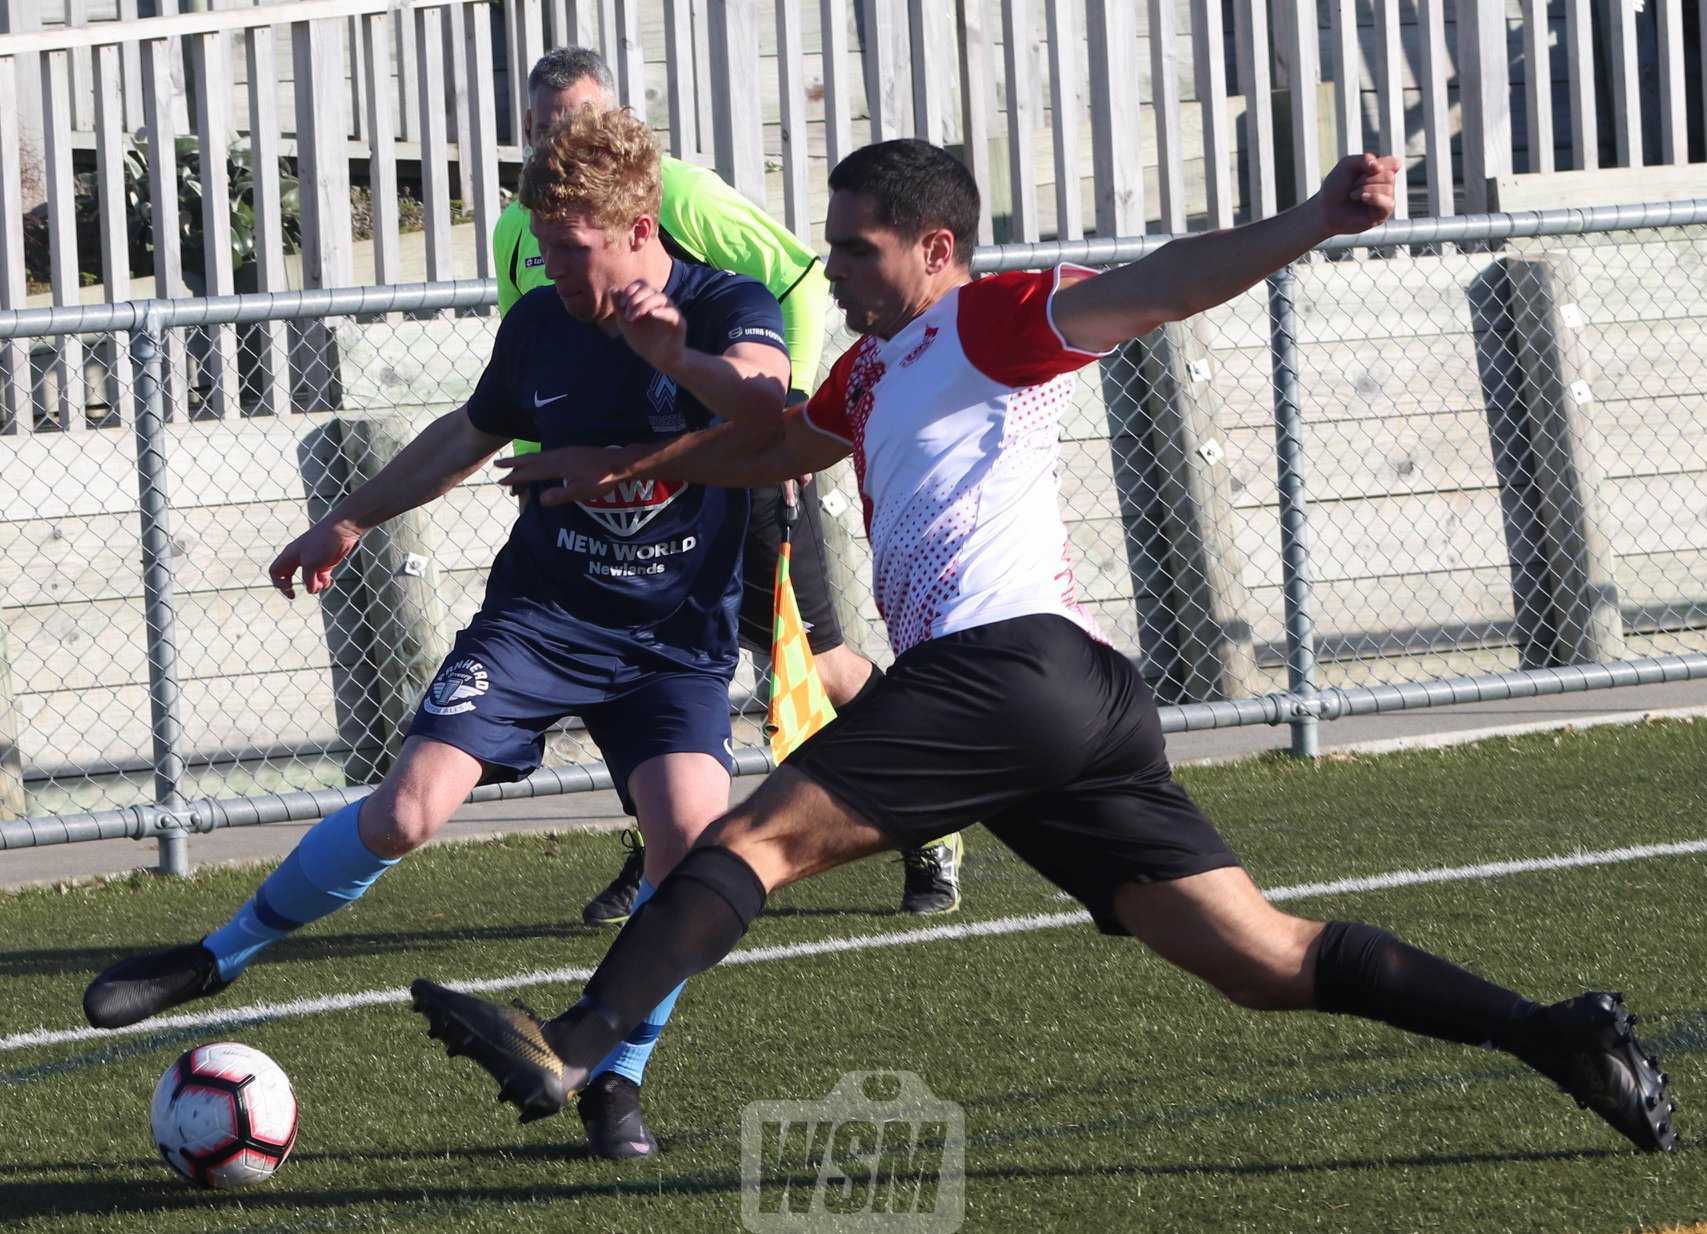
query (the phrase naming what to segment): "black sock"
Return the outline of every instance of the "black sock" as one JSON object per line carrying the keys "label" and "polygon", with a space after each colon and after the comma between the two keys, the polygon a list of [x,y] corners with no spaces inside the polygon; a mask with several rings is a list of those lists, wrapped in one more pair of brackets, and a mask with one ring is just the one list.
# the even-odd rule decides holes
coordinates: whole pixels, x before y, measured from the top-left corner
{"label": "black sock", "polygon": [[870,667],[870,672],[867,678],[855,695],[842,705],[839,710],[845,710],[854,706],[876,690],[883,680],[885,675],[879,667],[873,663]]}
{"label": "black sock", "polygon": [[1316,1008],[1321,1011],[1356,1015],[1427,1036],[1469,1044],[1490,1043],[1509,1050],[1518,1039],[1537,1006],[1522,996],[1487,981],[1450,962],[1406,944],[1387,932],[1362,923],[1330,922],[1319,938],[1316,960]]}
{"label": "black sock", "polygon": [[715,965],[734,948],[763,907],[766,891],[749,864],[725,848],[713,846],[691,850],[628,921],[585,988],[581,1002],[546,1026],[548,1040],[568,1065],[585,1071],[595,1066],[680,982]]}

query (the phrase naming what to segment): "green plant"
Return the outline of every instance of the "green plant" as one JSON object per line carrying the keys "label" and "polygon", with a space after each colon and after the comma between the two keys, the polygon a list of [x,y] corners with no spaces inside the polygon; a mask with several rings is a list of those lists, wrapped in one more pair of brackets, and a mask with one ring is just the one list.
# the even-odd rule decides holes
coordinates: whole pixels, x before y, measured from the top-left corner
{"label": "green plant", "polygon": [[[150,273],[156,236],[147,143],[126,138],[122,156],[124,175],[124,202],[131,273]],[[200,144],[196,137],[181,137],[174,144],[181,259],[185,273],[199,275],[205,272]],[[231,207],[231,253],[233,268],[241,268],[254,260],[256,204],[252,150],[246,145],[233,145],[227,150],[226,161]],[[100,204],[96,172],[86,172],[76,177],[76,209],[80,251],[93,259],[99,252]],[[280,158],[281,224],[286,251],[298,251],[301,243],[301,189],[290,161]],[[91,273],[98,273],[92,260],[85,267]]]}

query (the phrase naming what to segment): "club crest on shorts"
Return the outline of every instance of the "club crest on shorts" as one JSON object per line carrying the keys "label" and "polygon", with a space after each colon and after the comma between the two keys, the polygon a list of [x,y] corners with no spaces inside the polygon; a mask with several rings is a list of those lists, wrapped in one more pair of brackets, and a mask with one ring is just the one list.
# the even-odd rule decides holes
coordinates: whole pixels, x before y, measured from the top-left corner
{"label": "club crest on shorts", "polygon": [[623,481],[592,500],[578,503],[580,508],[607,530],[618,536],[631,537],[647,526],[689,486],[683,483],[652,479]]}
{"label": "club crest on shorts", "polygon": [[478,699],[486,694],[490,687],[489,675],[485,666],[477,659],[465,656],[446,664],[432,684],[421,703],[422,709],[433,715],[446,716],[464,713],[474,709]]}

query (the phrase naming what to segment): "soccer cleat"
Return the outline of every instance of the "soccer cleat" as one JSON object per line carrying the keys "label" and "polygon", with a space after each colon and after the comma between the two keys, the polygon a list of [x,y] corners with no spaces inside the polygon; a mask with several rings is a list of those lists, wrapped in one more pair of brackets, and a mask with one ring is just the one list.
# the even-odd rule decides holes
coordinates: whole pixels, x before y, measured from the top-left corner
{"label": "soccer cleat", "polygon": [[958,832],[935,842],[904,851],[901,857],[904,868],[904,887],[901,905],[902,911],[916,915],[935,915],[956,912],[960,906],[960,871],[964,850],[963,840]]}
{"label": "soccer cleat", "polygon": [[593,1155],[610,1160],[625,1160],[654,1155],[659,1147],[645,1123],[639,1102],[640,1087],[627,1077],[614,1072],[605,1072],[594,1078],[578,1098],[578,1112],[587,1132],[589,1149]]}
{"label": "soccer cleat", "polygon": [[521,1122],[526,1123],[558,1113],[566,1106],[573,1090],[567,1080],[565,1064],[546,1039],[540,1019],[523,1005],[505,1006],[454,991],[425,979],[416,979],[410,986],[413,1008],[427,1019],[429,1036],[444,1042],[449,1057],[467,1056],[488,1072],[499,1084],[498,1100],[515,1105],[521,1112]]}
{"label": "soccer cleat", "polygon": [[1670,1096],[1667,1076],[1658,1068],[1658,1060],[1646,1052],[1632,1032],[1638,1018],[1625,1007],[1621,993],[1592,992],[1539,1009],[1531,1028],[1534,1035],[1517,1054],[1553,1081],[1582,1107],[1592,1110],[1644,1152],[1675,1150],[1678,1136],[1672,1117],[1676,1107]]}
{"label": "soccer cleat", "polygon": [[640,832],[632,827],[622,831],[621,841],[628,854],[619,874],[607,887],[583,907],[583,922],[591,926],[624,924],[631,916],[644,872],[644,842]]}
{"label": "soccer cleat", "polygon": [[181,1004],[218,993],[231,983],[220,978],[215,957],[199,942],[154,953],[126,958],[108,967],[87,986],[82,1000],[87,1021],[96,1028],[111,1029],[135,1024]]}

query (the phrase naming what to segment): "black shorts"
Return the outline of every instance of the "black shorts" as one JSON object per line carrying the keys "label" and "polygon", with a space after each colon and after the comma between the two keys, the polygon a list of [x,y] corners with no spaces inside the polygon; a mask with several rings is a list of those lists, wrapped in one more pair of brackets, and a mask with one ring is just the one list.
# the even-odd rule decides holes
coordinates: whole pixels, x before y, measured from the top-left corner
{"label": "black shorts", "polygon": [[1124,884],[1168,881],[1239,863],[1212,824],[1171,775],[1154,697],[1127,657],[1096,641],[1063,616],[1037,615],[1003,621],[936,638],[906,651],[876,688],[795,751],[785,765],[803,773],[906,849],[980,821],[1030,865],[1085,905],[1101,930],[1125,934],[1113,913],[1113,895]]}
{"label": "black shorts", "polygon": [[[751,648],[768,655],[771,649],[774,627],[774,584],[776,563],[782,536],[783,489],[780,485],[752,489],[749,528],[743,554],[743,594],[739,618],[740,639]],[[812,652],[823,653],[845,642],[833,602],[826,564],[820,504],[815,477],[799,490],[799,516],[791,532],[791,579]]]}

